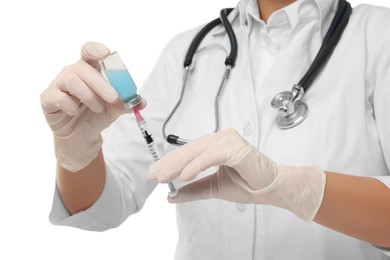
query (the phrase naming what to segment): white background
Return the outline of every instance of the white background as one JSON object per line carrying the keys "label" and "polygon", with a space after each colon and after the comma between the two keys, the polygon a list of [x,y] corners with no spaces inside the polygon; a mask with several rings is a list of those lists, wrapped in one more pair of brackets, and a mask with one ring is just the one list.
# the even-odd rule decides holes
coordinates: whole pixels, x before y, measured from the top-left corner
{"label": "white background", "polygon": [[[238,0],[167,0],[128,1],[114,0],[69,0],[65,1],[25,0],[13,0],[0,2],[0,123],[1,180],[0,185],[0,259],[96,259],[173,259],[177,236],[174,206],[166,202],[167,186],[158,187],[139,214],[132,216],[119,228],[100,233],[84,231],[66,227],[57,227],[50,224],[48,220],[54,186],[55,159],[53,153],[51,134],[40,108],[39,95],[63,67],[78,60],[80,47],[86,41],[98,41],[106,44],[110,49],[119,51],[134,79],[140,86],[152,67],[158,55],[169,39],[178,33],[209,21],[217,17],[221,8],[235,6]],[[372,4],[390,7],[390,0],[364,0]],[[353,6],[364,1],[350,0]]]}

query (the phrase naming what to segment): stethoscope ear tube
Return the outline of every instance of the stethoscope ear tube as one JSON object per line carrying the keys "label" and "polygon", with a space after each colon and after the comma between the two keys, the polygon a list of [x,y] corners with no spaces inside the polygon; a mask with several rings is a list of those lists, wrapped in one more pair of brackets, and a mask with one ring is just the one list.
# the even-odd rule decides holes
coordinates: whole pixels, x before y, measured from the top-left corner
{"label": "stethoscope ear tube", "polygon": [[185,90],[185,87],[189,73],[189,66],[185,67],[185,71],[182,88],[181,91],[180,96],[178,101],[165,121],[162,127],[162,134],[165,140],[169,143],[174,144],[178,144],[176,140],[179,138],[177,137],[176,139],[174,135],[168,135],[167,137],[166,131],[166,127],[168,123],[169,122],[176,111],[180,104],[183,99],[184,94]]}
{"label": "stethoscope ear tube", "polygon": [[230,74],[231,68],[235,65],[235,61],[237,57],[237,51],[238,47],[236,37],[227,17],[234,8],[228,8],[221,10],[220,17],[215,19],[209,23],[196,35],[189,48],[186,55],[183,65],[185,69],[185,73],[181,92],[180,97],[178,101],[164,123],[162,129],[162,133],[167,142],[172,144],[181,145],[185,144],[189,142],[189,140],[180,138],[175,135],[166,135],[166,126],[175,112],[179,106],[183,98],[186,84],[193,58],[200,44],[204,38],[212,29],[221,24],[223,25],[228,35],[231,47],[230,55],[225,59],[226,69],[222,81],[218,90],[218,93],[215,99],[215,107],[216,125],[215,132],[219,129],[220,122],[219,121],[219,110],[218,103],[223,89],[225,85]]}
{"label": "stethoscope ear tube", "polygon": [[168,135],[166,140],[169,142],[167,143],[179,145],[183,145],[190,142],[190,140],[178,138],[180,137],[175,135],[169,134],[171,135]]}
{"label": "stethoscope ear tube", "polygon": [[234,67],[237,56],[238,49],[237,40],[235,36],[235,34],[230,23],[228,19],[228,15],[233,9],[228,8],[226,9],[222,9],[220,12],[220,18],[223,25],[224,26],[229,38],[231,49],[230,53],[226,60],[225,61],[225,65],[228,66]]}

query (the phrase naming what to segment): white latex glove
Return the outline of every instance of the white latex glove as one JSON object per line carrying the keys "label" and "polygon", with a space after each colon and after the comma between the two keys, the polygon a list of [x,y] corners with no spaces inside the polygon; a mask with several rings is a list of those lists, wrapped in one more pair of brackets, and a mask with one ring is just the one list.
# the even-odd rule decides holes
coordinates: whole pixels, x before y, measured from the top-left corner
{"label": "white latex glove", "polygon": [[[98,155],[102,142],[101,131],[106,128],[122,114],[131,112],[132,110],[125,110],[123,103],[119,98],[117,93],[100,72],[98,60],[110,54],[110,50],[105,46],[99,43],[88,42],[82,46],[81,53],[81,59],[75,63],[64,68],[41,95],[41,105],[47,121],[52,130],[54,135],[55,151],[58,164],[70,171],[75,172],[87,166]],[[143,101],[138,107],[141,109],[146,105]]]}
{"label": "white latex glove", "polygon": [[212,134],[191,142],[169,153],[159,160],[151,165],[149,169],[149,174],[151,178],[163,183],[169,182],[176,178],[186,181],[192,180],[201,172],[213,166],[220,166],[218,171],[214,174],[182,187],[177,196],[168,200],[175,203],[214,198],[248,204],[268,204],[289,210],[305,221],[313,220],[322,202],[326,179],[325,174],[320,167],[294,167],[279,165],[262,154],[253,146],[249,144],[234,129],[227,129],[220,132]]}

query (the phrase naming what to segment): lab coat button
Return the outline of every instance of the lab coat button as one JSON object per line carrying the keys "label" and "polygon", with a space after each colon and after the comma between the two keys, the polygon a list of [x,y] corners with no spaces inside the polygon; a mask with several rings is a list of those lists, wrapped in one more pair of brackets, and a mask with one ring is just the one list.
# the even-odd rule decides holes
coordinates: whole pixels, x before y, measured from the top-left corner
{"label": "lab coat button", "polygon": [[244,127],[243,127],[242,131],[242,135],[246,137],[250,136],[252,134],[253,130],[253,129],[250,123],[248,121]]}
{"label": "lab coat button", "polygon": [[239,212],[245,212],[247,207],[245,204],[238,203],[237,202],[236,207]]}

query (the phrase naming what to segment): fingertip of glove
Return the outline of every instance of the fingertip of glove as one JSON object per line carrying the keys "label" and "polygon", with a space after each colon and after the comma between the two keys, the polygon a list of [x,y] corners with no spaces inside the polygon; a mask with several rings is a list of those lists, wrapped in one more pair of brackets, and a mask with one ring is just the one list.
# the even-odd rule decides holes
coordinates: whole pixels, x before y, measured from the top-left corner
{"label": "fingertip of glove", "polygon": [[91,42],[87,42],[82,46],[81,50],[81,54],[83,58],[84,57],[88,59],[97,60],[98,60],[110,54],[111,53],[109,49],[104,45],[100,43],[89,41]]}
{"label": "fingertip of glove", "polygon": [[147,105],[147,103],[146,99],[142,98],[142,100],[137,106],[137,107],[139,110],[143,110]]}
{"label": "fingertip of glove", "polygon": [[172,204],[175,204],[181,202],[178,194],[175,196],[169,196],[168,194],[167,198],[168,202]]}

